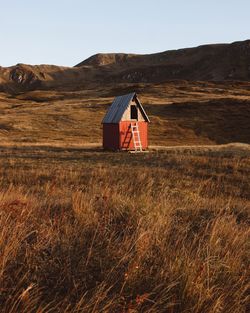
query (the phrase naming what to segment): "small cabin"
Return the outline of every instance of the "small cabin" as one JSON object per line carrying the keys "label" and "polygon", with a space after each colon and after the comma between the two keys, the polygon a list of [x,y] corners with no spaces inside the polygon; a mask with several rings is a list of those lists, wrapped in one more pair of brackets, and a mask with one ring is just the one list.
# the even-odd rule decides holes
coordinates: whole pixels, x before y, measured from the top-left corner
{"label": "small cabin", "polygon": [[148,123],[150,122],[148,117],[142,106],[136,93],[131,93],[125,95],[119,96],[115,98],[111,106],[108,110],[102,122],[103,126],[103,148],[109,150],[122,150],[135,151],[137,152],[145,150],[148,148]]}

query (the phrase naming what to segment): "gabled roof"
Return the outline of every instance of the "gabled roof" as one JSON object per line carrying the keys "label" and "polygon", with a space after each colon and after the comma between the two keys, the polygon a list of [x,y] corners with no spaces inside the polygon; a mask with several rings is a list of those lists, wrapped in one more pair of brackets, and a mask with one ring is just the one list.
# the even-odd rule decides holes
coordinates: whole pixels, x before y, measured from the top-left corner
{"label": "gabled roof", "polygon": [[136,101],[140,109],[143,116],[148,123],[149,119],[144,110],[135,92],[132,93],[116,97],[113,102],[111,106],[103,119],[102,123],[119,123],[121,120],[124,113],[128,107],[130,103],[134,98],[138,101]]}

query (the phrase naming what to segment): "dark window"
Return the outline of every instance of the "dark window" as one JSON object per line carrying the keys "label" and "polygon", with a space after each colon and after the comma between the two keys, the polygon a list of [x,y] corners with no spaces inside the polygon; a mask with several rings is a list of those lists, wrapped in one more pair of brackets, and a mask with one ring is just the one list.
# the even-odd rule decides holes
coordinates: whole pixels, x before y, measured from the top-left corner
{"label": "dark window", "polygon": [[130,109],[131,107],[131,111],[130,118],[132,119],[136,119],[137,121],[138,117],[138,111],[136,105],[131,105]]}

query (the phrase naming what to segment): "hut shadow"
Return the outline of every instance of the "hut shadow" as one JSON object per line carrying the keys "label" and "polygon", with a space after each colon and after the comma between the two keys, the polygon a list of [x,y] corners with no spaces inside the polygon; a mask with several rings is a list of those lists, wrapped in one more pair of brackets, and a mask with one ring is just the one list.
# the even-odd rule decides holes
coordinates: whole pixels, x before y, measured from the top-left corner
{"label": "hut shadow", "polygon": [[[132,139],[132,133],[130,128],[128,128],[126,132],[124,137],[124,141],[122,143],[122,149],[124,149],[128,150]],[[122,137],[124,134],[124,132],[121,132]]]}

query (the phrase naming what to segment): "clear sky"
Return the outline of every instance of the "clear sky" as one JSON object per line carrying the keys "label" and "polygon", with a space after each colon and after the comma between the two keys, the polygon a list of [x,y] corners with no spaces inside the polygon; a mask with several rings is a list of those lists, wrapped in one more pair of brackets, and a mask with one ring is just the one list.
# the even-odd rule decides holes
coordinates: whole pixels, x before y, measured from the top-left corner
{"label": "clear sky", "polygon": [[180,48],[195,46],[208,43],[230,42],[250,39],[250,0],[0,0],[0,65],[9,66],[17,63],[40,64],[51,64],[72,66],[92,55],[101,52],[112,52],[151,53]]}

